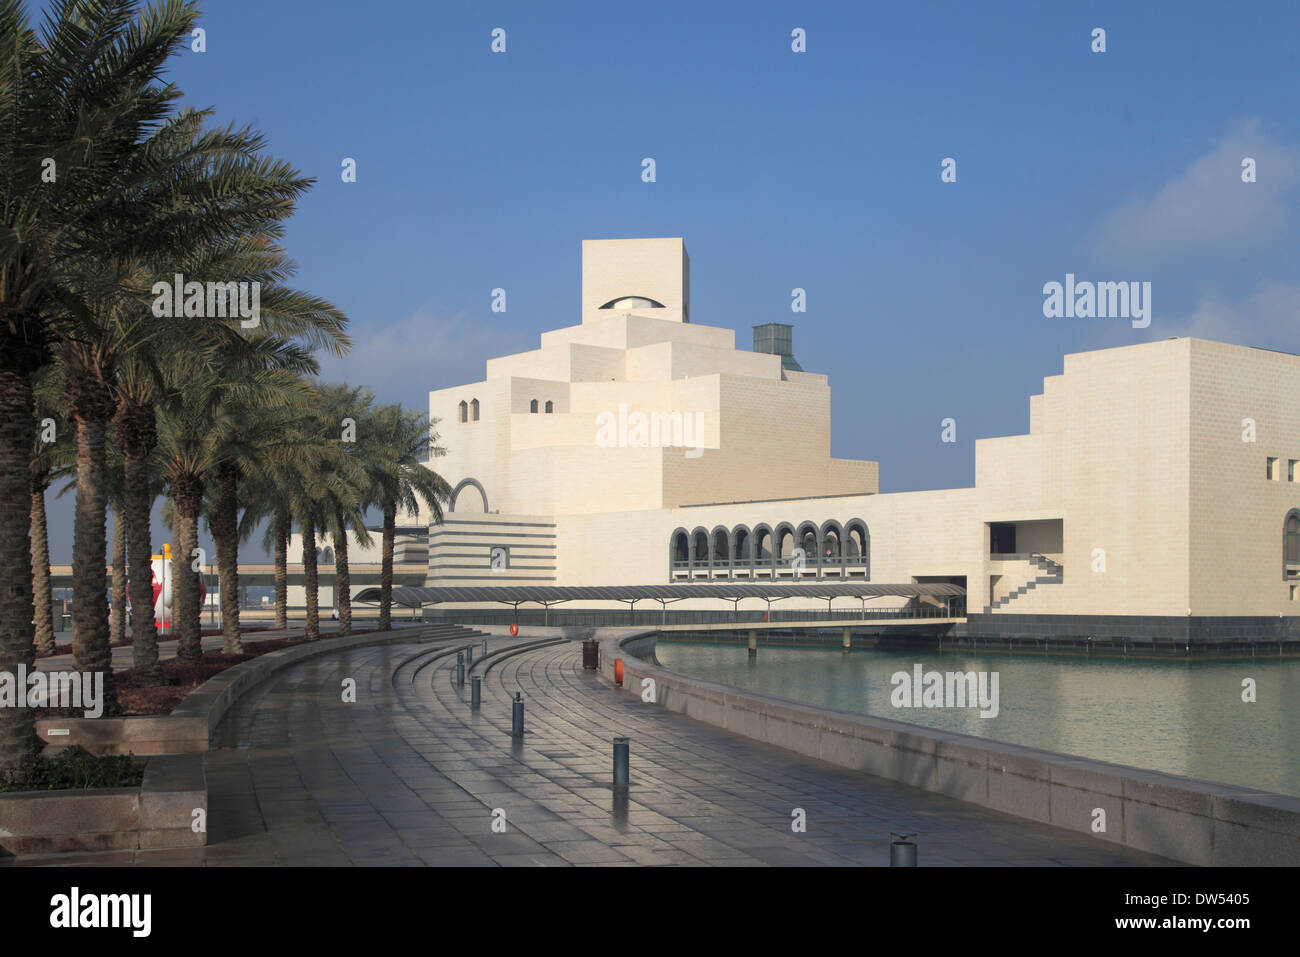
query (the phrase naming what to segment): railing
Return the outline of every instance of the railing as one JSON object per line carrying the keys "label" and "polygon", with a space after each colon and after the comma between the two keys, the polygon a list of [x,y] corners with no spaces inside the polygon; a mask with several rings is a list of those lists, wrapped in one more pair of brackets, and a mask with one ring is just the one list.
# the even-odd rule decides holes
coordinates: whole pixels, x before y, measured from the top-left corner
{"label": "railing", "polygon": [[[778,574],[792,574],[793,570],[790,558],[778,558],[775,563],[770,555],[754,559],[747,558],[704,560],[690,560],[672,559],[671,564],[672,573],[686,572],[743,571],[774,571]],[[818,559],[815,555],[805,558],[802,567],[802,575],[816,576],[823,571],[838,569],[866,569],[870,563],[865,556],[834,556]]]}
{"label": "railing", "polygon": [[766,611],[762,609],[722,610],[682,610],[638,609],[632,612],[618,609],[586,609],[564,610],[521,609],[517,612],[509,610],[427,610],[424,616],[431,620],[451,620],[464,624],[506,625],[510,624],[564,626],[644,626],[651,627],[663,624],[692,625],[834,621],[919,620],[965,617],[964,607],[957,606],[951,611],[929,605],[892,609],[798,609]]}

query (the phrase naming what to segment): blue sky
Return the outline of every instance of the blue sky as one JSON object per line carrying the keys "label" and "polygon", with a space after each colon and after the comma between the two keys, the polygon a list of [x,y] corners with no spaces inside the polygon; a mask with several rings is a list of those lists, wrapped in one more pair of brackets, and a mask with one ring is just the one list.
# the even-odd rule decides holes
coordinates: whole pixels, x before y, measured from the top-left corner
{"label": "blue sky", "polygon": [[[578,323],[581,239],[682,235],[692,261],[692,321],[733,328],[743,348],[756,322],[794,322],[796,355],[805,369],[831,376],[834,455],[880,460],[882,492],[972,484],[975,438],[1027,431],[1029,398],[1067,353],[1185,334],[1299,352],[1297,251],[1300,4],[1263,2],[1240,9],[1205,3],[978,4],[753,3],[749,4],[407,3],[338,8],[310,0],[223,0],[205,5],[206,52],[181,54],[171,75],[193,105],[215,107],[219,121],[255,124],[273,152],[319,180],[290,225],[286,245],[300,265],[298,285],[333,301],[353,318],[354,354],[325,366],[328,377],[374,386],[381,399],[424,407],[426,391],[481,378],[486,358],[536,346],[541,331]],[[1122,320],[1045,319],[1042,286],[1070,272],[1082,280],[1152,282],[1153,322],[1144,330]],[[55,561],[70,554],[70,522],[53,528]],[[940,419],[957,418],[958,443],[940,442]],[[791,315],[791,288],[807,289],[807,313]],[[492,288],[507,289],[508,313],[490,312]],[[1258,182],[1241,183],[1242,157],[1256,158]],[[791,52],[791,29],[807,30],[807,53]],[[944,157],[957,160],[957,182],[939,181]],[[357,183],[341,182],[342,158],[356,159]],[[642,158],[656,159],[657,182],[641,182]],[[491,53],[491,30],[506,30],[507,52]],[[1093,28],[1106,29],[1106,53],[1091,52]]]}

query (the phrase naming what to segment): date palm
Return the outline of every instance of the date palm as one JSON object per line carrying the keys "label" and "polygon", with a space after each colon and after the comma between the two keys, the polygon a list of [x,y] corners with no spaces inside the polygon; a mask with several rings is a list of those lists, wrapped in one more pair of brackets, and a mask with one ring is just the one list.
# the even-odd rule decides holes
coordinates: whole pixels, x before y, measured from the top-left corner
{"label": "date palm", "polygon": [[449,499],[451,490],[448,484],[432,467],[432,459],[447,453],[445,449],[437,445],[436,421],[415,410],[408,410],[399,405],[386,405],[374,409],[365,426],[381,452],[367,458],[367,473],[370,483],[370,503],[381,510],[383,518],[382,535],[379,631],[389,630],[391,619],[394,538],[397,512],[420,515],[422,504],[433,523],[440,523],[443,519],[442,505]]}
{"label": "date palm", "polygon": [[246,341],[246,348],[179,358],[170,372],[173,384],[160,403],[158,421],[160,462],[167,479],[172,506],[174,550],[172,572],[173,609],[178,659],[188,664],[201,661],[198,585],[193,565],[199,553],[197,541],[198,522],[203,509],[206,483],[225,457],[239,426],[231,410],[244,403],[290,404],[305,400],[311,393],[299,376],[316,370],[315,361],[304,347],[268,333],[255,331]]}
{"label": "date palm", "polygon": [[35,615],[34,650],[41,655],[52,654],[55,649],[48,527],[45,497],[57,471],[67,468],[71,461],[68,423],[63,411],[61,397],[66,390],[57,366],[48,366],[35,374],[35,387],[37,430],[29,466],[31,507],[32,578]]}
{"label": "date palm", "polygon": [[[167,59],[185,43],[198,15],[193,4],[165,0],[142,12],[136,0],[56,0],[39,34],[31,26],[19,1],[0,0],[0,207],[0,411],[0,549],[0,668],[30,656],[32,607],[28,522],[18,522],[19,479],[25,487],[33,405],[29,376],[53,360],[56,350],[90,374],[71,380],[72,411],[78,432],[79,492],[74,564],[75,648],[81,668],[108,672],[103,494],[97,467],[102,463],[104,426],[115,407],[105,390],[112,371],[99,364],[94,276],[119,259],[195,247],[222,235],[261,227],[269,214],[279,217],[306,184],[281,165],[258,159],[262,140],[248,131],[199,132],[205,113],[175,113],[181,91],[159,79]],[[18,709],[0,716],[0,768],[8,768],[32,749],[31,714]],[[251,176],[282,181],[286,188],[265,190],[212,189],[214,182]],[[84,351],[65,354],[74,343],[85,343]],[[24,511],[30,511],[30,498],[23,488]]]}
{"label": "date palm", "polygon": [[369,493],[369,472],[375,462],[388,454],[377,432],[371,429],[369,418],[374,398],[373,390],[340,384],[319,384],[317,388],[320,399],[319,414],[323,439],[337,435],[339,456],[329,460],[336,486],[324,499],[324,524],[333,543],[336,575],[336,602],[339,613],[339,635],[350,635],[352,622],[349,553],[349,528],[360,546],[367,547],[372,543],[363,519]]}

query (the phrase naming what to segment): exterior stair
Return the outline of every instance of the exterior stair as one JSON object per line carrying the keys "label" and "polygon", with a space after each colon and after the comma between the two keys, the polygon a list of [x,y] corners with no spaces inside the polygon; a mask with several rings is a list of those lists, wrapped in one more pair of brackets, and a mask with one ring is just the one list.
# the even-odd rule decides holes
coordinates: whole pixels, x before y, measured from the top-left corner
{"label": "exterior stair", "polygon": [[1063,565],[1041,555],[1034,553],[1029,556],[1030,564],[1039,571],[1034,578],[1005,595],[986,607],[986,613],[991,613],[1007,605],[1018,598],[1041,585],[1063,583]]}

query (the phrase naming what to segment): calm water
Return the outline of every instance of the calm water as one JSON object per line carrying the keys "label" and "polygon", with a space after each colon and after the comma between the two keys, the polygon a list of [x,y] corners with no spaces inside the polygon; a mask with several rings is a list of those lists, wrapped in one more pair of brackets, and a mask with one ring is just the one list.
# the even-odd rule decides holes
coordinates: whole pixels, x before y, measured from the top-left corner
{"label": "calm water", "polygon": [[[655,654],[668,669],[708,680],[817,705],[1143,768],[1300,796],[1300,661],[1177,662],[1043,657],[1018,655],[855,650],[846,657],[840,649],[760,647],[756,661],[749,660],[746,645],[660,640]],[[901,670],[910,673],[917,662],[928,671],[998,671],[1000,712],[995,718],[981,719],[978,709],[892,707],[890,676]],[[1242,679],[1256,680],[1256,703],[1242,702]]]}

